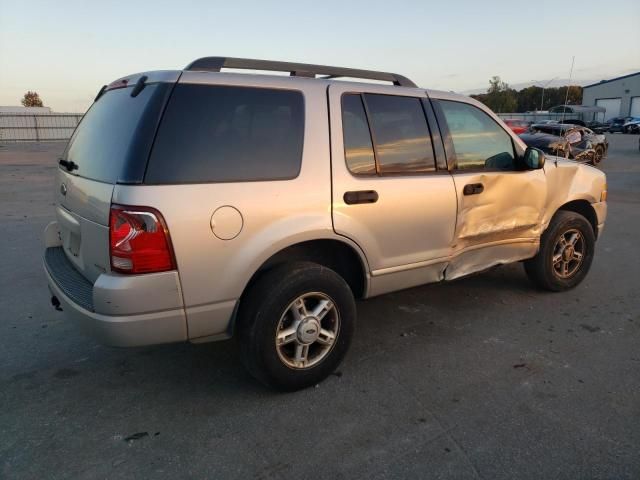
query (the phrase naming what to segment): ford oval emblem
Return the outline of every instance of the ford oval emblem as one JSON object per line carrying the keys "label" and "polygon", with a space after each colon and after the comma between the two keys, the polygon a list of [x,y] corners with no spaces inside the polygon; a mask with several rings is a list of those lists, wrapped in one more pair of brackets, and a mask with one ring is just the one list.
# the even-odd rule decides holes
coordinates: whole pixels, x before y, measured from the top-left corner
{"label": "ford oval emblem", "polygon": [[65,183],[62,183],[60,186],[60,193],[64,196],[66,196],[67,192],[67,187]]}

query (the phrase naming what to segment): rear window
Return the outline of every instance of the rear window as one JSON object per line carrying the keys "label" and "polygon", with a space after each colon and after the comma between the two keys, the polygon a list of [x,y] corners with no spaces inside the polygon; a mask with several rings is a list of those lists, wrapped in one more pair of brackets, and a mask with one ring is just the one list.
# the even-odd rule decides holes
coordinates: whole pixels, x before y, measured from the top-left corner
{"label": "rear window", "polygon": [[163,117],[152,152],[144,182],[149,184],[225,182],[293,179],[299,174],[302,155],[304,130],[304,100],[300,91],[227,86],[180,84],[175,88]]}
{"label": "rear window", "polygon": [[106,183],[140,183],[143,179],[146,162],[160,114],[173,84],[147,84],[137,96],[131,97],[132,87],[110,90],[103,94],[88,110],[71,138],[62,158],[73,162],[79,166],[72,174]]}

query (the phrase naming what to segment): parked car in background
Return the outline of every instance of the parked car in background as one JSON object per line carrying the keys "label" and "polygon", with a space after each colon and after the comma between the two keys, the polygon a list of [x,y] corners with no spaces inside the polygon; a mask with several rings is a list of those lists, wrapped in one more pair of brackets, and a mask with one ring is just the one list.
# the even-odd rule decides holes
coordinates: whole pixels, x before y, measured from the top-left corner
{"label": "parked car in background", "polygon": [[599,134],[603,134],[607,132],[609,128],[610,124],[605,122],[593,121],[586,123],[586,127],[590,129],[595,133]]}
{"label": "parked car in background", "polygon": [[587,125],[583,120],[577,119],[565,119],[560,121],[557,123],[565,124],[569,124],[583,126],[587,126]]}
{"label": "parked car in background", "polygon": [[628,117],[630,118],[623,126],[623,133],[634,134],[640,133],[640,117]]}
{"label": "parked car in background", "polygon": [[529,128],[532,122],[524,120],[516,119],[505,119],[504,122],[514,133],[519,134],[525,133]]}
{"label": "parked car in background", "polygon": [[590,121],[586,122],[582,120],[578,119],[566,119],[557,123],[576,125],[586,127],[598,134],[603,134],[608,131],[610,125],[611,124],[597,121]]}
{"label": "parked car in background", "polygon": [[610,133],[623,133],[625,124],[633,119],[633,117],[614,117],[608,121],[609,126],[607,131]]}
{"label": "parked car in background", "polygon": [[565,139],[568,145],[568,153],[567,157],[578,161],[591,163],[595,165],[599,163],[605,158],[608,150],[608,142],[605,135],[595,133],[588,128],[571,124],[533,124],[530,128],[530,132],[540,132]]}

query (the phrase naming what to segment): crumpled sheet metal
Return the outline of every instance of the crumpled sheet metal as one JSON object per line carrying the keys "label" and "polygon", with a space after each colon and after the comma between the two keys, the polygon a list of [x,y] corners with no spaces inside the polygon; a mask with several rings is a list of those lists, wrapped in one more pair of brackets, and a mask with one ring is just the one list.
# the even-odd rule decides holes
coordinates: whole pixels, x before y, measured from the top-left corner
{"label": "crumpled sheet metal", "polygon": [[[450,280],[500,264],[510,263],[532,257],[538,252],[540,236],[559,207],[573,200],[585,200],[591,203],[599,201],[600,192],[604,189],[606,180],[604,175],[594,175],[590,168],[568,160],[549,157],[544,170],[507,174],[480,174],[472,176],[461,175],[456,177],[459,207],[450,263],[444,272],[444,278]],[[471,182],[484,184],[483,194],[466,196],[461,193],[464,185]]]}

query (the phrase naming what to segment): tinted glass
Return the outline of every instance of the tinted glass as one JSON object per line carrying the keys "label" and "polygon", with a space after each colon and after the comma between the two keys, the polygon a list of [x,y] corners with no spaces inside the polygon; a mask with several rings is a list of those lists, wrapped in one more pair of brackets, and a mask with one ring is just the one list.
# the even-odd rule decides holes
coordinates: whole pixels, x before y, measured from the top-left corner
{"label": "tinted glass", "polygon": [[298,175],[301,161],[304,129],[304,105],[302,93],[296,91],[223,86],[179,84],[175,88],[163,117],[153,149],[145,179],[145,183],[195,183],[291,179]]}
{"label": "tinted glass", "polygon": [[421,102],[419,98],[371,94],[366,94],[365,99],[370,117],[370,121],[376,148],[376,153],[379,164],[380,173],[413,173],[426,172],[435,170],[434,154],[432,148],[430,135]]}
{"label": "tinted glass", "polygon": [[171,88],[171,84],[148,84],[135,98],[130,95],[133,87],[117,89],[105,92],[89,109],[72,136],[62,157],[77,164],[78,168],[71,173],[87,178],[113,184],[118,181],[133,182],[141,181],[160,113],[166,97]]}
{"label": "tinted glass", "polygon": [[457,169],[484,169],[513,170],[515,165],[514,151],[510,136],[490,117],[483,111],[471,105],[453,101],[439,101],[448,125],[452,138],[457,161]]}
{"label": "tinted glass", "polygon": [[342,114],[345,160],[350,171],[355,174],[375,174],[376,172],[374,156],[370,133],[363,104],[359,94],[349,94],[342,97]]}

